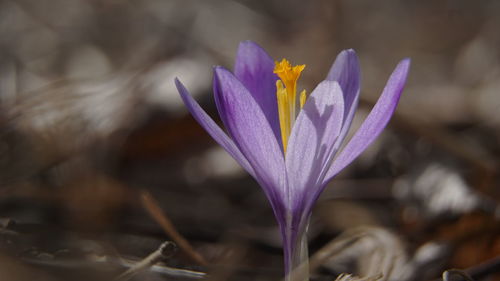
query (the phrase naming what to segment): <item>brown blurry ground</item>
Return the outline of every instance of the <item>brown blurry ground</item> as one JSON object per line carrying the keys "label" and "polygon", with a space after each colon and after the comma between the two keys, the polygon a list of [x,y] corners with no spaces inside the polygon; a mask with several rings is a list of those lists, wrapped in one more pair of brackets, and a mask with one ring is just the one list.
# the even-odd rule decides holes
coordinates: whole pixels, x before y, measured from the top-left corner
{"label": "brown blurry ground", "polygon": [[[264,46],[275,59],[286,58],[297,64],[307,64],[300,87],[310,90],[323,79],[339,50],[353,47],[360,58],[362,73],[362,100],[355,124],[359,125],[379,95],[392,69],[403,57],[412,57],[411,74],[396,114],[379,140],[328,186],[315,209],[309,234],[312,280],[334,280],[341,272],[384,280],[436,280],[449,268],[463,269],[474,280],[500,280],[499,192],[500,126],[500,2],[495,0],[378,1],[360,0],[330,1],[164,0],[0,0],[0,280],[112,280],[157,249],[165,241],[175,241],[179,250],[164,253],[157,265],[138,272],[132,280],[279,280],[283,274],[279,233],[271,209],[258,185],[220,148],[187,113],[175,89],[172,79],[179,77],[208,113],[217,116],[211,93],[211,66],[222,65],[231,68],[239,41],[252,40]],[[447,280],[460,280],[460,272],[449,271]]]}

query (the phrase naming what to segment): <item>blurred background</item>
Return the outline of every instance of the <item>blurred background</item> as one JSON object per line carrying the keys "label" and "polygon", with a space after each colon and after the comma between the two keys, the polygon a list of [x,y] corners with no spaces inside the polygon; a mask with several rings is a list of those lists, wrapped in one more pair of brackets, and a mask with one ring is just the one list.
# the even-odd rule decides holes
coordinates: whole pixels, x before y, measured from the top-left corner
{"label": "blurred background", "polygon": [[[360,124],[378,98],[392,70],[403,57],[412,58],[410,77],[394,118],[377,141],[327,187],[314,211],[309,233],[312,280],[334,280],[341,272],[374,280],[437,280],[446,269],[457,268],[465,271],[448,271],[447,280],[467,274],[474,280],[499,280],[500,224],[498,163],[500,156],[500,2],[495,0],[374,1],[362,0],[268,1],[228,0],[0,0],[0,280],[278,280],[283,276],[280,235],[269,205],[257,183],[238,166],[187,113],[173,83],[178,76],[207,112],[217,119],[211,87],[213,65],[232,67],[239,41],[252,39],[264,47],[274,59],[287,58],[295,64],[307,64],[298,88],[311,90],[325,77],[338,52],[353,47],[360,58],[362,73],[362,99],[353,130]],[[137,270],[138,262],[152,253],[154,261]],[[174,241],[177,250],[170,244],[157,251],[164,241]]]}

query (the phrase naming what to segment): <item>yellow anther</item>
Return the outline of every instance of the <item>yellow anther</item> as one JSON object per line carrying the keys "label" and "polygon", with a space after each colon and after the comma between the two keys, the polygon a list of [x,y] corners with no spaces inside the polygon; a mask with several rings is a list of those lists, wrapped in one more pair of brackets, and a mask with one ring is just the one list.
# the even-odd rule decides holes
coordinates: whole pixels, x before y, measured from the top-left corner
{"label": "yellow anther", "polygon": [[307,96],[306,94],[306,90],[302,90],[300,94],[300,108],[302,109],[305,104]]}
{"label": "yellow anther", "polygon": [[288,97],[287,92],[281,80],[277,80],[276,83],[277,92],[278,110],[280,124],[280,128],[283,146],[285,152],[286,152],[288,137],[290,133],[291,128],[290,123],[290,109]]}
{"label": "yellow anther", "polygon": [[[281,132],[284,151],[286,152],[287,142],[296,117],[297,100],[296,85],[301,73],[304,69],[305,65],[292,66],[288,60],[284,59],[280,62],[276,62],[274,72],[281,79],[276,82],[277,92],[278,109],[279,115]],[[302,91],[300,98],[300,109],[305,102],[306,96],[305,91]]]}
{"label": "yellow anther", "polygon": [[274,73],[277,74],[282,81],[289,92],[289,93],[294,91],[291,90],[295,90],[296,83],[299,78],[301,73],[304,69],[306,65],[302,65],[292,66],[286,59],[282,59],[282,61],[280,62],[276,62],[275,65]]}
{"label": "yellow anther", "polygon": [[280,62],[276,62],[275,65],[274,73],[278,75],[278,76],[283,82],[289,96],[289,100],[292,101],[291,105],[294,105],[293,111],[291,113],[295,114],[296,90],[296,85],[301,73],[304,69],[306,65],[298,65],[292,67],[291,63],[285,59]]}

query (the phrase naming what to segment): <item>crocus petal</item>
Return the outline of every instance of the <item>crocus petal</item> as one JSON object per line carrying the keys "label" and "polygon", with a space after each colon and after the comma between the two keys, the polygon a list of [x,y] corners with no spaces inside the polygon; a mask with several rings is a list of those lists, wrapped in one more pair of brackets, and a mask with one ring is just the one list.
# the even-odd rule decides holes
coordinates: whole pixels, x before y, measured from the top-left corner
{"label": "crocus petal", "polygon": [[227,70],[221,67],[215,67],[215,79],[216,99],[226,114],[225,122],[228,131],[235,143],[253,168],[255,172],[255,177],[263,187],[274,208],[278,201],[282,201],[286,186],[283,154],[282,153],[277,140],[264,114],[259,106],[244,85],[231,73]]}
{"label": "crocus petal", "polygon": [[248,90],[262,110],[272,129],[277,140],[281,140],[281,135],[280,131],[277,107],[276,88],[277,75],[273,73],[274,67],[274,62],[262,47],[251,41],[242,41],[239,46],[234,67],[234,74]]}
{"label": "crocus petal", "polygon": [[318,191],[321,175],[333,156],[333,147],[336,139],[339,134],[343,120],[344,106],[342,91],[337,81],[323,81],[316,88],[309,97],[297,118],[289,139],[285,160],[287,172],[288,186],[287,202],[288,218],[287,223],[281,228],[284,242],[285,265],[286,273],[291,267],[291,258],[296,254],[297,240],[305,230],[310,213],[311,200]]}
{"label": "crocus petal", "polygon": [[354,50],[350,49],[343,51],[338,55],[327,76],[326,80],[336,81],[339,83],[343,92],[345,108],[344,113],[344,119],[341,132],[335,144],[335,151],[339,148],[342,142],[347,134],[352,122],[358,104],[360,89],[360,83],[361,77],[360,72],[359,61]]}
{"label": "crocus petal", "polygon": [[189,93],[182,83],[177,79],[175,79],[175,83],[180,95],[186,106],[192,115],[203,128],[211,135],[213,139],[227,151],[249,174],[253,176],[256,174],[253,169],[244,156],[235,144],[217,124],[213,120],[199,105],[193,98]]}
{"label": "crocus petal", "polygon": [[405,59],[400,62],[390,77],[379,99],[366,119],[355,134],[350,141],[340,153],[328,171],[323,184],[325,184],[339,172],[352,162],[358,156],[373,142],[386,126],[390,119],[397,105],[405,84],[410,64],[410,59]]}
{"label": "crocus petal", "polygon": [[322,182],[322,172],[331,161],[334,152],[333,147],[342,127],[344,112],[344,103],[342,91],[339,84],[335,81],[322,81],[312,93],[298,116],[292,130],[285,159],[289,186],[288,192],[290,204],[294,210],[303,207],[309,197],[309,194],[314,194]]}

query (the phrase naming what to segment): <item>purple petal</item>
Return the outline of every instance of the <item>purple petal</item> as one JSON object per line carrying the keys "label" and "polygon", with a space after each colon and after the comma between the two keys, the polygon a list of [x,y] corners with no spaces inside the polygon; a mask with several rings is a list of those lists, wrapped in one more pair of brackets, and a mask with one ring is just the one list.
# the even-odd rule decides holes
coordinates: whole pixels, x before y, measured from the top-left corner
{"label": "purple petal", "polygon": [[262,186],[272,205],[275,212],[277,211],[277,206],[283,199],[284,192],[286,187],[284,163],[283,155],[277,140],[264,114],[259,106],[244,85],[231,73],[227,70],[221,67],[216,67],[215,70],[216,95],[220,105],[226,114],[226,126],[233,140],[255,171],[255,177]]}
{"label": "purple petal", "polygon": [[[234,67],[234,74],[242,84],[246,87],[260,107],[271,126],[277,140],[281,140],[281,135],[280,131],[277,107],[276,88],[277,75],[273,73],[274,67],[274,62],[262,47],[251,41],[242,41],[239,46]],[[281,142],[277,142],[279,143],[281,147]]]}
{"label": "purple petal", "polygon": [[410,64],[410,59],[403,59],[398,65],[390,77],[379,99],[366,119],[350,141],[340,153],[328,171],[323,184],[325,184],[338,173],[353,161],[357,157],[375,140],[385,127],[389,121],[397,105],[405,84]]}
{"label": "purple petal", "polygon": [[337,81],[340,85],[343,92],[345,108],[344,113],[344,121],[341,132],[335,145],[335,150],[337,150],[346,136],[351,125],[355,112],[357,108],[360,90],[360,79],[361,81],[359,62],[356,54],[354,50],[351,49],[343,51],[338,55],[327,76],[327,80]]}
{"label": "purple petal", "polygon": [[235,144],[226,134],[200,106],[192,97],[182,83],[177,79],[175,79],[175,83],[180,95],[186,106],[192,115],[203,128],[211,135],[213,139],[227,151],[247,172],[253,176],[255,175],[254,170],[240,151]]}
{"label": "purple petal", "polygon": [[310,196],[316,193],[322,182],[322,176],[324,176],[326,167],[330,163],[334,153],[334,145],[342,127],[344,111],[344,104],[342,91],[339,84],[335,81],[325,81],[319,84],[309,97],[306,103],[297,118],[289,139],[287,153],[285,158],[289,188],[288,192],[290,200],[289,204],[295,209],[308,205]]}
{"label": "purple petal", "polygon": [[306,103],[297,118],[289,139],[287,152],[285,160],[287,169],[288,189],[288,196],[287,209],[291,210],[291,216],[282,230],[284,243],[285,267],[288,271],[291,267],[290,260],[296,250],[297,240],[306,226],[310,213],[310,207],[313,203],[315,194],[320,192],[323,172],[333,157],[335,140],[339,134],[343,122],[344,106],[342,91],[337,81],[323,81],[316,88],[309,97]]}

